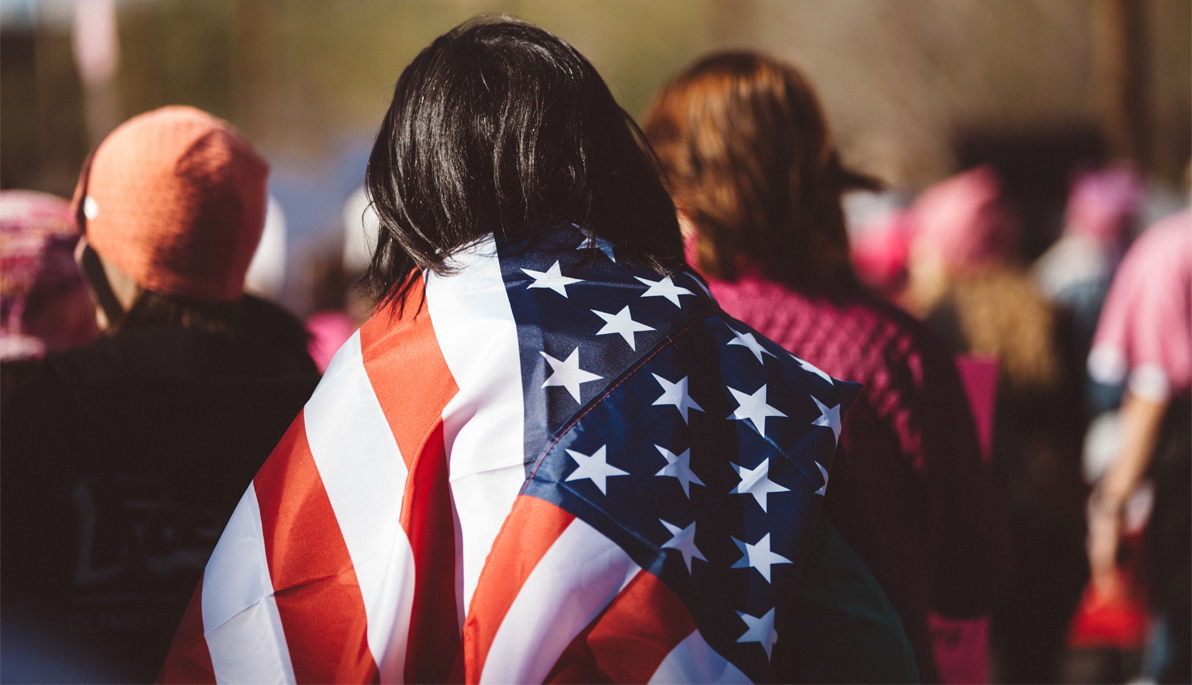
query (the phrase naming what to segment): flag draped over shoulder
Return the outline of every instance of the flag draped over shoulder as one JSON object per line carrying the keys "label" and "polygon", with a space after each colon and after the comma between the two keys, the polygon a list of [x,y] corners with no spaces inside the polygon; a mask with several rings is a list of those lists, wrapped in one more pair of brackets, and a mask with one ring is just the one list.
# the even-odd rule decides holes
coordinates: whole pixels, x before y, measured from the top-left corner
{"label": "flag draped over shoulder", "polygon": [[616,248],[569,225],[533,248],[487,239],[455,256],[447,275],[426,274],[401,310],[383,309],[341,348],[314,394],[243,496],[205,570],[160,678],[164,682],[738,682],[771,680],[769,658],[794,590],[804,548],[816,520],[842,418],[858,387],[827,376],[721,312],[696,276],[684,272],[666,276],[616,262]]}

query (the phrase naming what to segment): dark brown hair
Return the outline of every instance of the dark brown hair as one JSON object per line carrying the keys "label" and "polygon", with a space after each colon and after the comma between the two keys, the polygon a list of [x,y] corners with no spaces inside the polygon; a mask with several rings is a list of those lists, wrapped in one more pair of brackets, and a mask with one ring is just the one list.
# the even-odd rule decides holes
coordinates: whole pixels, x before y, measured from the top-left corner
{"label": "dark brown hair", "polygon": [[744,262],[759,265],[767,277],[798,287],[855,284],[840,198],[843,191],[852,188],[878,188],[878,182],[842,167],[816,95],[808,81],[796,67],[751,52],[726,52],[703,58],[664,88],[648,110],[643,128],[665,172],[664,180],[678,207],[696,228],[696,266],[710,277],[735,281]]}
{"label": "dark brown hair", "polygon": [[542,29],[504,17],[482,17],[456,27],[424,49],[402,73],[374,145],[366,174],[366,188],[383,227],[364,282],[376,297],[402,301],[416,270],[444,271],[444,258],[489,234],[517,242],[534,242],[557,223],[575,223],[618,246],[617,258],[665,271],[682,265],[682,245],[674,209],[639,129],[617,103],[593,66],[571,46]]}

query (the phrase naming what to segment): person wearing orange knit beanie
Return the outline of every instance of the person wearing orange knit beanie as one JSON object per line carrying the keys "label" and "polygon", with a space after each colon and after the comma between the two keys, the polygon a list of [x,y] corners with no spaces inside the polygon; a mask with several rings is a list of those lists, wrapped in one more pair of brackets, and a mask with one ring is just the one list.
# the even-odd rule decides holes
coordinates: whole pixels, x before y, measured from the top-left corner
{"label": "person wearing orange knit beanie", "polygon": [[[65,679],[142,682],[155,678],[189,597],[223,527],[252,478],[316,386],[320,375],[306,350],[307,334],[299,321],[281,308],[244,293],[245,275],[264,226],[268,164],[242,135],[227,123],[192,107],[170,106],[134,117],[104,138],[84,165],[72,204],[81,234],[75,258],[91,289],[102,336],[92,345],[44,358],[34,378],[10,394],[0,409],[2,595],[6,638],[10,625],[41,638],[41,647],[72,654],[76,668]],[[6,639],[0,645],[6,678],[19,659],[19,643]]]}

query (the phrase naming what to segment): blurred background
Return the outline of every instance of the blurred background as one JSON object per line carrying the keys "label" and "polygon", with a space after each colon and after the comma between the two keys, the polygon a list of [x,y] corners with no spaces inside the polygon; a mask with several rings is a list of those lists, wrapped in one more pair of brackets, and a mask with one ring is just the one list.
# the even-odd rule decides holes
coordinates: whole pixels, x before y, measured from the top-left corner
{"label": "blurred background", "polygon": [[[263,152],[272,165],[265,233],[249,276],[248,290],[279,302],[305,320],[318,369],[369,314],[372,305],[351,287],[369,257],[362,186],[369,150],[401,70],[434,38],[478,13],[506,13],[535,23],[574,45],[596,65],[627,112],[640,119],[656,92],[696,58],[717,49],[742,48],[771,53],[801,65],[815,86],[846,165],[883,181],[889,192],[845,196],[855,266],[865,284],[936,326],[983,376],[970,396],[986,452],[1014,517],[1017,573],[1011,597],[993,618],[993,664],[984,671],[986,618],[939,625],[954,665],[945,682],[1145,682],[1163,669],[1167,619],[1148,616],[1142,579],[1142,529],[1164,479],[1138,485],[1124,510],[1136,523],[1123,523],[1130,584],[1112,603],[1087,589],[1085,503],[1088,490],[1118,457],[1125,435],[1113,410],[1122,397],[1126,358],[1098,377],[1089,350],[1112,275],[1129,243],[1147,226],[1188,206],[1192,177],[1192,0],[0,0],[0,189],[30,189],[70,198],[86,155],[118,124],[137,114],[169,104],[191,104],[232,122]],[[981,263],[946,265],[945,243],[968,256],[966,241],[989,251]],[[1157,288],[1144,299],[1176,298],[1149,267],[1138,267]],[[13,240],[0,246],[10,264],[34,263]],[[1188,415],[1186,386],[1170,413]],[[74,230],[66,209],[59,207],[63,232]],[[1056,670],[1061,646],[1071,651]]]}
{"label": "blurred background", "polygon": [[818,89],[847,163],[877,176],[907,197],[951,173],[984,161],[997,167],[1024,220],[1023,258],[1029,262],[1060,233],[1065,195],[1072,169],[1119,158],[1134,159],[1147,176],[1147,213],[1161,216],[1184,202],[1192,126],[1192,4],[1185,0],[837,0],[818,2],[747,0],[0,0],[0,187],[42,190],[69,197],[84,157],[102,136],[128,117],[167,104],[192,104],[226,119],[242,129],[272,162],[271,193],[285,221],[283,261],[273,276],[276,297],[301,316],[322,308],[317,282],[335,279],[343,242],[345,204],[362,183],[368,151],[401,69],[436,36],[476,13],[503,12],[534,22],[572,43],[595,63],[624,107],[638,118],[657,89],[697,56],[717,48],[746,47],[775,53],[803,65]]}

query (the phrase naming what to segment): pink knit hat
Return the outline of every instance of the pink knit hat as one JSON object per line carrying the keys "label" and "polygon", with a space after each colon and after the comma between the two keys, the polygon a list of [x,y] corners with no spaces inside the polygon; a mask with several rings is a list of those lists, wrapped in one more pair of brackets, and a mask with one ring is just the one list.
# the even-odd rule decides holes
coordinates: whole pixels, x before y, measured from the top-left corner
{"label": "pink knit hat", "polygon": [[0,190],[0,360],[41,356],[47,351],[58,351],[88,343],[96,335],[94,308],[72,256],[78,235],[68,201],[52,195],[28,190]]}
{"label": "pink knit hat", "polygon": [[268,164],[243,137],[227,123],[193,107],[169,106],[131,118],[102,141],[83,170],[72,205],[91,246],[143,288],[163,294],[206,300],[233,301],[242,295],[245,275],[262,232],[265,211]]}
{"label": "pink knit hat", "polygon": [[1001,187],[996,174],[991,168],[982,166],[949,178],[924,191],[912,207],[912,217],[916,233],[915,242],[939,253],[950,270],[961,271],[1007,260],[1012,256],[1016,245],[1018,229],[1015,216],[1005,205],[1001,195]]}
{"label": "pink knit hat", "polygon": [[1123,162],[1110,165],[1104,168],[1081,173],[1074,179],[1067,199],[1065,232],[1085,235],[1101,243],[1111,246],[1119,246],[1127,240],[1133,216],[1140,207],[1145,195],[1144,181],[1138,170],[1133,164]]}

